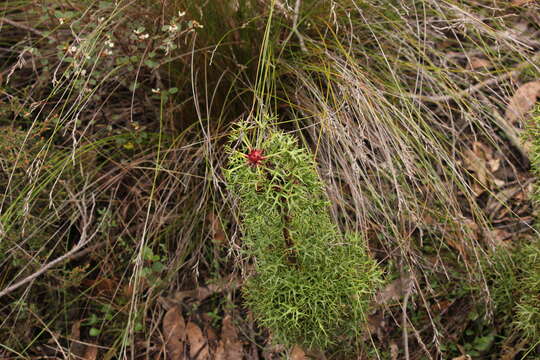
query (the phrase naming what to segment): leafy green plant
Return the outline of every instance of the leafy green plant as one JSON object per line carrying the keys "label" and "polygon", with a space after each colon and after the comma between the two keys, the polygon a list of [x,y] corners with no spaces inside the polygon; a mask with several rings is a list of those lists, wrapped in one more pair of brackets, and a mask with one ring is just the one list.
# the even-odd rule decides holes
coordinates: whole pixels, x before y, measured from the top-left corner
{"label": "leafy green plant", "polygon": [[146,246],[143,249],[143,258],[145,262],[146,266],[142,268],[141,273],[144,278],[153,283],[160,283],[161,281],[160,275],[165,268],[166,258],[165,256],[159,256],[158,254],[154,254],[153,250],[150,247]]}
{"label": "leafy green plant", "polygon": [[488,272],[491,292],[496,307],[497,317],[509,325],[515,331],[519,332],[523,338],[532,340],[540,338],[540,300],[537,296],[540,292],[540,249],[539,242],[537,241],[525,245],[521,248],[515,249],[510,253],[505,249],[499,249],[493,257],[494,264],[491,273]]}
{"label": "leafy green plant", "polygon": [[539,296],[540,292],[540,247],[538,242],[535,244],[530,244],[524,247],[522,251],[524,261],[523,264],[520,286],[523,290],[516,305],[516,316],[513,325],[524,334],[524,336],[531,340],[540,339],[540,300]]}
{"label": "leafy green plant", "polygon": [[[513,324],[517,330],[521,331],[525,337],[531,340],[536,340],[540,338],[540,298],[538,294],[540,294],[540,237],[537,235],[535,239],[530,243],[523,246],[517,254],[518,258],[515,263],[518,264],[519,274],[517,285],[519,295],[515,309],[515,318]],[[531,159],[533,171],[538,178],[540,174],[540,105],[533,110],[533,118],[530,127],[530,134],[532,138],[532,154]],[[540,183],[537,179],[533,200],[537,206],[540,201]]]}
{"label": "leafy green plant", "polygon": [[[488,273],[490,288],[495,305],[498,317],[510,325],[511,329],[519,333],[522,338],[533,341],[540,338],[540,299],[538,295],[540,291],[540,239],[537,234],[533,240],[510,251],[506,249],[497,249],[491,259],[493,265]],[[536,176],[540,175],[540,107],[536,107],[526,135],[531,144],[531,156],[532,170]],[[538,205],[540,198],[540,184],[537,179],[532,200]]]}
{"label": "leafy green plant", "polygon": [[318,176],[312,154],[298,145],[294,137],[269,126],[269,118],[259,123],[259,136],[253,145],[247,139],[247,126],[242,125],[232,138],[233,143],[240,137],[244,143],[237,148],[231,145],[229,152],[229,165],[226,175],[231,191],[239,196],[245,247],[245,254],[253,257],[256,269],[244,288],[246,303],[253,310],[261,324],[269,329],[277,342],[285,344],[299,343],[312,348],[329,348],[343,338],[358,335],[371,297],[382,281],[382,271],[368,254],[361,238],[354,234],[341,234],[329,215],[329,202],[322,183]]}

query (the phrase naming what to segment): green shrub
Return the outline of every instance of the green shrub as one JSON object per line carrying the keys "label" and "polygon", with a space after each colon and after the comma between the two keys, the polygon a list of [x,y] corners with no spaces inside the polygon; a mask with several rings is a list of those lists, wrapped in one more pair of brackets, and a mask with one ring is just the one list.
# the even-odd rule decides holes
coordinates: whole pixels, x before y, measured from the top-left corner
{"label": "green shrub", "polygon": [[[533,241],[510,250],[504,249],[497,249],[492,257],[493,266],[488,273],[491,293],[496,307],[497,318],[507,324],[511,324],[511,329],[519,332],[521,337],[534,341],[540,338],[540,239],[537,234]],[[540,175],[540,116],[540,108],[537,107],[527,132],[527,136],[531,142],[531,154],[532,171],[536,176]],[[537,179],[535,186],[535,191],[532,199],[537,207],[540,200],[540,183]]]}
{"label": "green shrub", "polygon": [[521,337],[533,340],[540,338],[540,299],[538,295],[540,291],[540,247],[538,241],[525,245],[518,249],[514,249],[510,252],[506,249],[498,249],[492,257],[493,265],[487,273],[498,322],[499,321],[513,330],[519,332]]}
{"label": "green shrub", "polygon": [[[382,281],[381,271],[373,259],[368,256],[362,239],[354,234],[341,235],[329,214],[329,202],[322,183],[318,176],[312,154],[300,147],[294,137],[267,126],[265,121],[259,128],[260,134],[254,146],[247,141],[246,126],[241,126],[238,132],[232,135],[233,141],[243,138],[243,144],[238,148],[229,147],[229,167],[226,174],[230,190],[239,196],[246,255],[254,257],[255,274],[250,277],[244,287],[245,302],[253,311],[261,324],[270,330],[275,341],[284,344],[298,343],[315,348],[329,348],[341,339],[358,335],[371,297]],[[250,162],[246,155],[254,150],[262,150],[262,158]]]}
{"label": "green shrub", "polygon": [[540,339],[540,247],[538,241],[536,243],[527,245],[522,249],[521,253],[523,261],[521,264],[522,273],[519,286],[523,290],[518,300],[516,306],[516,314],[514,322],[515,328],[521,331],[527,339],[535,340]]}
{"label": "green shrub", "polygon": [[[526,338],[533,340],[540,339],[540,239],[537,235],[533,242],[524,246],[518,253],[519,259],[515,262],[519,265],[520,275],[518,282],[518,287],[521,291],[515,309],[515,318],[513,324],[517,330],[521,331]],[[536,106],[530,128],[530,134],[532,138],[532,154],[531,159],[533,172],[538,177],[540,173],[540,106]],[[540,202],[540,181],[536,180],[535,191],[533,196],[533,200],[537,207]]]}

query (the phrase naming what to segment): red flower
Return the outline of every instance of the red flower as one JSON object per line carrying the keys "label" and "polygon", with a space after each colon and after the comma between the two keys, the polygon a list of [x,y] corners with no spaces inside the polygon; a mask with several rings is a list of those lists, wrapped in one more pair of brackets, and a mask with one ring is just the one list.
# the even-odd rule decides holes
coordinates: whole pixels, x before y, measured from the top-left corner
{"label": "red flower", "polygon": [[245,154],[246,157],[249,164],[249,165],[254,166],[260,165],[262,161],[266,159],[267,158],[261,154],[263,154],[263,150],[259,149],[251,149],[248,154]]}

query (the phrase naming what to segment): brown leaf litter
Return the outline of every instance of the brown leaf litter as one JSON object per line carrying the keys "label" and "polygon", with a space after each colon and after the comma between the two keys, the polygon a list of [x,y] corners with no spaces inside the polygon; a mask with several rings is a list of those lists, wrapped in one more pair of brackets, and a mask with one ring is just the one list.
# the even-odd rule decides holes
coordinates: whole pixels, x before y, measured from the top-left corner
{"label": "brown leaf litter", "polygon": [[74,322],[71,328],[69,353],[76,358],[86,360],[93,360],[97,359],[98,355],[98,347],[91,343],[87,342],[80,341],[80,328],[83,320],[79,320]]}
{"label": "brown leaf litter", "polygon": [[295,345],[291,351],[290,360],[307,360],[306,355],[302,348],[300,346],[296,345]]}
{"label": "brown leaf litter", "polygon": [[535,105],[537,99],[540,95],[540,80],[536,81],[532,81],[524,84],[518,88],[510,100],[506,110],[505,117],[511,124],[522,129],[527,115]]}
{"label": "brown leaf litter", "polygon": [[241,342],[238,337],[238,333],[230,315],[226,315],[223,319],[222,324],[221,338],[219,342],[216,350],[214,360],[229,360],[242,359],[243,355],[243,346]]}
{"label": "brown leaf litter", "polygon": [[167,312],[163,318],[162,325],[166,349],[170,359],[179,360],[184,358],[184,343],[186,336],[186,326],[185,321],[178,306],[172,306]]}
{"label": "brown leaf litter", "polygon": [[190,359],[203,360],[210,360],[210,355],[209,348],[207,339],[198,325],[191,321],[187,323],[185,331],[189,345],[189,353]]}

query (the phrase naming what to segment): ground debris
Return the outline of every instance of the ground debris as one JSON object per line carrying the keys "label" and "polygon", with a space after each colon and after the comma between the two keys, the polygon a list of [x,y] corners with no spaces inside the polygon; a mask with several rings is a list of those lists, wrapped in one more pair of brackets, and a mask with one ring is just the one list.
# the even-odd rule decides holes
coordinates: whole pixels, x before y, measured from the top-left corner
{"label": "ground debris", "polygon": [[186,336],[186,326],[185,321],[178,306],[173,306],[168,310],[163,319],[162,322],[163,331],[165,339],[165,344],[169,357],[175,360],[184,359],[184,343]]}
{"label": "ground debris", "polygon": [[538,97],[540,96],[540,80],[539,80],[526,83],[520,86],[516,91],[510,100],[506,109],[505,118],[513,125],[519,128],[522,128],[524,123],[525,118],[528,113],[534,106]]}
{"label": "ground debris", "polygon": [[241,359],[243,355],[243,347],[242,343],[238,338],[238,334],[230,315],[226,315],[223,319],[222,323],[222,327],[221,338],[218,344],[218,346],[215,352],[215,360],[228,360]]}
{"label": "ground debris", "polygon": [[208,342],[199,326],[193,322],[189,321],[186,326],[186,331],[187,339],[189,346],[189,353],[190,359],[197,360],[209,360],[210,356]]}

